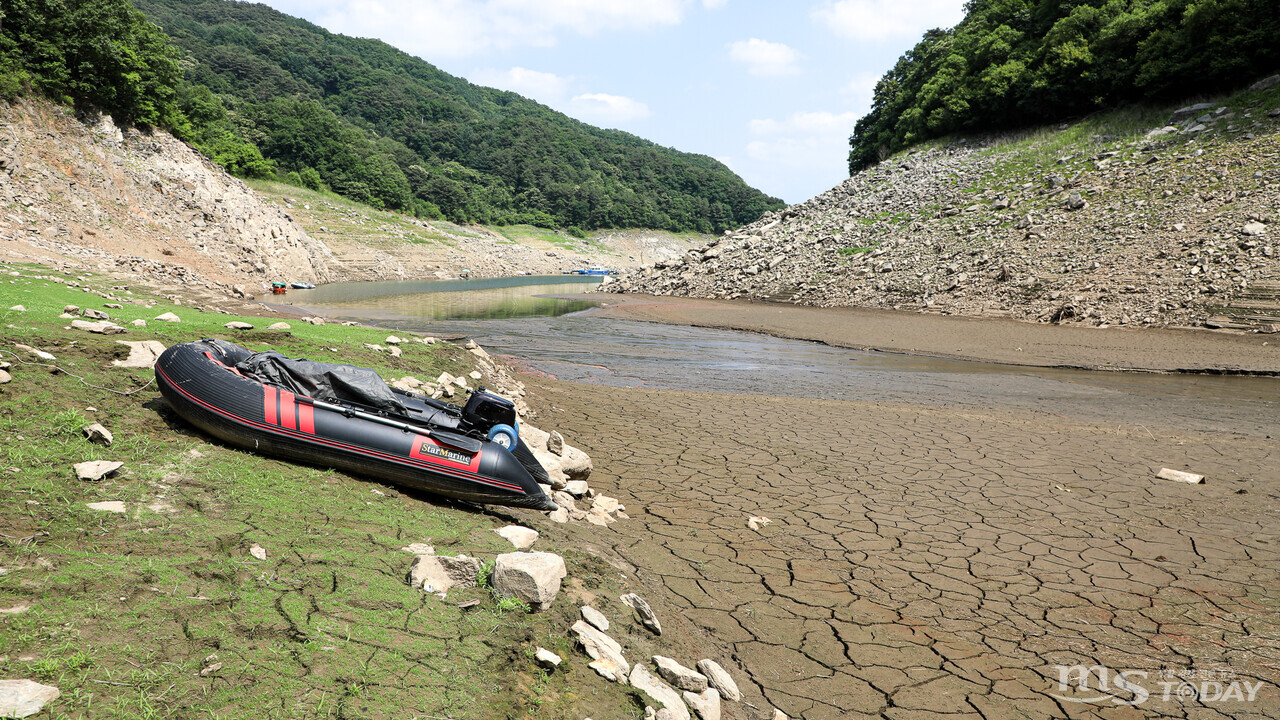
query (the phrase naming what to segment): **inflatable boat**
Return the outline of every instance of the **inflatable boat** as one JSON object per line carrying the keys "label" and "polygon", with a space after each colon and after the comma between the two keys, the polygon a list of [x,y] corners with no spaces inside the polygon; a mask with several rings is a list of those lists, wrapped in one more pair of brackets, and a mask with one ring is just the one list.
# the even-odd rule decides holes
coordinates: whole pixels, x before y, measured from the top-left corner
{"label": "inflatable boat", "polygon": [[465,408],[390,388],[374,371],[353,366],[291,359],[274,352],[255,352],[223,340],[204,340],[172,346],[162,354],[154,368],[161,393],[176,413],[192,425],[232,445],[286,459],[335,468],[466,501],[547,510],[557,509],[538,484],[547,482],[547,473],[520,439],[514,406],[510,401],[479,389],[470,394]]}

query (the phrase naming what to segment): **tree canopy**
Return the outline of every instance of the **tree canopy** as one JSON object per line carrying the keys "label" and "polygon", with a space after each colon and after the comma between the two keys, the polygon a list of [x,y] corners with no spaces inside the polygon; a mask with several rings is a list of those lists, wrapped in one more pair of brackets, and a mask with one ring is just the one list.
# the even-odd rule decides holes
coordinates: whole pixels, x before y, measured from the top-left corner
{"label": "tree canopy", "polygon": [[338,35],[261,5],[223,0],[136,0],[140,9],[167,32],[186,58],[188,83],[209,88],[239,135],[252,143],[283,172],[314,178],[343,195],[378,206],[463,221],[589,228],[644,227],[712,232],[742,225],[784,204],[753,189],[717,160],[660,146],[624,132],[591,127],[516,94],[474,85],[381,42]]}
{"label": "tree canopy", "polygon": [[858,120],[850,140],[849,170],[855,173],[914,143],[954,133],[1003,129],[1059,120],[1110,106],[1139,101],[1168,100],[1237,87],[1280,66],[1280,4],[1272,0],[968,0],[965,18],[951,30],[931,30],[877,83],[870,113]]}

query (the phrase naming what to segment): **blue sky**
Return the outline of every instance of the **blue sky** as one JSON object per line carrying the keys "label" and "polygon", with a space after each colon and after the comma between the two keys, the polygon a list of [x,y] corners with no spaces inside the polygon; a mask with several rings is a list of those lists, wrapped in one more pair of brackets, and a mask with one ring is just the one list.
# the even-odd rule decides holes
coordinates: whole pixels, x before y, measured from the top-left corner
{"label": "blue sky", "polygon": [[802,202],[840,183],[846,176],[847,139],[857,118],[867,112],[876,80],[931,27],[951,27],[963,17],[963,0],[810,0],[804,3],[739,0],[266,0],[267,5],[344,35],[377,38],[474,83],[511,90],[593,125],[621,129],[678,150],[709,155],[721,160],[753,186],[790,203]]}

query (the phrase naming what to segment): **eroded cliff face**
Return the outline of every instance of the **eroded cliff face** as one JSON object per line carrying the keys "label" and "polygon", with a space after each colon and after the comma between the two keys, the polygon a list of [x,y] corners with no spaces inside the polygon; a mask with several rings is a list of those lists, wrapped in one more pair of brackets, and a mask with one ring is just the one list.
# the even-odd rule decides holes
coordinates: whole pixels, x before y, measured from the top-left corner
{"label": "eroded cliff face", "polygon": [[243,182],[229,175],[187,145],[162,131],[119,130],[107,117],[88,125],[61,108],[39,101],[0,104],[0,257],[132,275],[141,281],[159,285],[178,284],[241,296],[260,295],[271,282],[301,280],[322,282],[330,279],[331,252],[280,208],[261,199]]}

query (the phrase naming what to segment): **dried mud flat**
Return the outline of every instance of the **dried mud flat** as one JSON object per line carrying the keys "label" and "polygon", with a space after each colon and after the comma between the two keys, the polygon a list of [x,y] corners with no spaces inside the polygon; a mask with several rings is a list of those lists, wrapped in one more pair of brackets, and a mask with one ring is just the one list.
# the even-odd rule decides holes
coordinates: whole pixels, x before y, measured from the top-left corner
{"label": "dried mud flat", "polygon": [[[629,561],[668,615],[681,616],[736,663],[748,704],[728,708],[736,717],[769,718],[775,706],[794,718],[1280,717],[1280,467],[1280,447],[1269,437],[1191,433],[1151,417],[1142,425],[1095,425],[1038,414],[691,392],[609,388],[529,379],[547,414],[595,460],[594,487],[623,500],[633,518],[593,537]],[[1161,467],[1204,473],[1206,484],[1186,485],[1156,478]],[[771,522],[752,530],[747,520],[761,515]],[[1090,673],[1085,689],[1078,673]]]}

